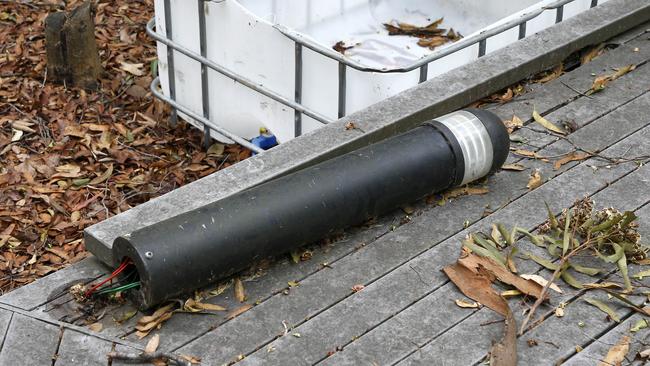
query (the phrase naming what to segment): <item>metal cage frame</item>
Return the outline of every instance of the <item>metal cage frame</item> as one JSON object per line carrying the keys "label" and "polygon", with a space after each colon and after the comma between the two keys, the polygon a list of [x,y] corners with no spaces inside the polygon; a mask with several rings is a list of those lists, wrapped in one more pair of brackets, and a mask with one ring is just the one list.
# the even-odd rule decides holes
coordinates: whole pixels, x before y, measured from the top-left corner
{"label": "metal cage frame", "polygon": [[[150,86],[151,91],[155,97],[167,103],[172,107],[171,124],[175,126],[180,111],[203,125],[205,146],[209,146],[211,140],[210,133],[212,129],[243,146],[257,153],[265,151],[243,138],[221,127],[209,118],[208,69],[214,70],[238,83],[294,110],[294,138],[302,135],[302,118],[303,114],[323,124],[330,124],[333,120],[301,104],[302,91],[302,52],[304,47],[333,60],[338,63],[338,118],[346,116],[346,71],[348,67],[363,72],[386,73],[404,73],[419,69],[419,83],[426,82],[429,64],[450,54],[478,44],[478,58],[485,56],[488,39],[518,26],[518,40],[526,37],[526,23],[548,11],[556,11],[555,24],[563,22],[564,6],[577,0],[559,0],[500,25],[438,50],[406,67],[393,69],[381,69],[369,68],[352,59],[319,44],[290,29],[277,25],[273,26],[295,43],[295,96],[292,100],[206,58],[206,45],[205,2],[221,2],[225,0],[197,0],[199,5],[200,54],[193,51],[173,41],[170,8],[170,0],[164,0],[165,10],[165,35],[158,34],[155,30],[155,17],[146,24],[146,33],[155,40],[167,46],[169,85],[169,96],[163,95],[159,77],[155,77]],[[202,95],[202,116],[177,102],[175,96],[174,50],[200,63],[201,67]],[[598,0],[591,0],[590,7],[598,6]]]}

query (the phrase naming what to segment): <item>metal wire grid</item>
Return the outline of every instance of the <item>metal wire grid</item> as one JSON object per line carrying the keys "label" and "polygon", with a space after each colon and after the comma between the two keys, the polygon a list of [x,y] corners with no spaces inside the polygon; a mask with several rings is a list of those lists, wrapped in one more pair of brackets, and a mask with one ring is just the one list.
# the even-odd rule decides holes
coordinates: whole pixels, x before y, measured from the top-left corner
{"label": "metal wire grid", "polygon": [[[241,84],[294,110],[294,137],[302,135],[302,114],[306,115],[323,124],[328,124],[333,120],[302,105],[302,76],[303,70],[302,55],[304,47],[338,62],[338,118],[346,116],[346,72],[348,67],[364,72],[387,73],[405,73],[419,68],[419,84],[427,80],[428,65],[432,62],[478,43],[478,58],[485,56],[488,39],[518,26],[518,39],[526,38],[526,23],[547,11],[556,11],[556,23],[563,21],[564,5],[577,0],[560,0],[498,26],[434,52],[428,56],[417,61],[407,67],[389,70],[369,68],[335,51],[303,37],[297,32],[281,27],[275,27],[295,43],[295,93],[293,101],[206,58],[207,46],[204,2],[213,0],[198,0],[200,40],[200,54],[172,41],[171,0],[164,0],[165,14],[165,35],[158,34],[155,30],[155,17],[147,23],[146,30],[148,35],[157,41],[167,46],[167,53],[169,84],[169,96],[164,95],[161,90],[159,76],[153,80],[150,87],[154,96],[169,104],[172,108],[171,122],[174,126],[178,119],[177,110],[202,124],[204,132],[204,145],[209,146],[211,129],[258,153],[264,151],[244,139],[228,131],[209,119],[208,69],[213,70]],[[201,63],[202,97],[202,116],[178,103],[175,96],[174,50]],[[598,0],[591,0],[590,7],[598,6]]]}

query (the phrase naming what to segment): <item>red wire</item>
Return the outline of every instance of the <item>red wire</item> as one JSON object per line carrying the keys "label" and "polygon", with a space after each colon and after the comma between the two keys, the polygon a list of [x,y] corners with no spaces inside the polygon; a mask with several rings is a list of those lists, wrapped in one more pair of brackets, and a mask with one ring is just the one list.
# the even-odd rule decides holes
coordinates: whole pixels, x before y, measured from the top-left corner
{"label": "red wire", "polygon": [[109,277],[103,280],[86,291],[85,296],[86,297],[88,297],[101,286],[110,281],[114,278],[120,273],[130,264],[130,259],[129,261],[128,259],[123,262],[120,265]]}

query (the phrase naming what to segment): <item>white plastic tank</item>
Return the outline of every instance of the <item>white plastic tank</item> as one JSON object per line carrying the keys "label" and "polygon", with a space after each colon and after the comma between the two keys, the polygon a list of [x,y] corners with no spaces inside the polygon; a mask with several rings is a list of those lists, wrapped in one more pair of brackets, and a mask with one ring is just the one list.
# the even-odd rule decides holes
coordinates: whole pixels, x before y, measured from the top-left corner
{"label": "white plastic tank", "polygon": [[[298,102],[329,120],[336,120],[340,115],[352,113],[418,84],[423,76],[419,67],[404,72],[422,59],[458,43],[471,41],[473,37],[559,1],[518,0],[249,0],[155,0],[156,33],[166,36],[166,21],[171,27],[171,40],[201,55],[199,7],[202,3],[205,19],[205,42],[203,53],[207,59],[289,100]],[[323,124],[301,113],[298,123],[293,109],[219,73],[207,68],[207,97],[209,120],[222,128],[246,139],[257,136],[261,127],[267,127],[282,143],[298,135],[318,128]],[[178,104],[203,116],[202,63],[174,50],[175,99]],[[441,28],[452,28],[465,37],[454,43],[448,43],[433,50],[417,45],[418,38],[407,36],[389,36],[383,24],[397,21],[424,26],[439,18],[444,18]],[[428,63],[426,80],[477,59],[479,52],[478,43]],[[526,34],[530,35],[557,23],[557,9],[545,11],[526,22]],[[516,41],[520,35],[520,28],[516,27],[487,39],[484,51],[488,53]],[[167,46],[158,42],[158,67],[163,93],[169,97]],[[573,0],[562,7],[562,19],[566,19],[590,8],[593,0]],[[345,59],[357,67],[344,66],[335,58],[341,55],[331,48],[339,41],[355,46],[345,52]],[[181,113],[182,117],[202,128],[202,124]],[[345,72],[341,104],[341,66]],[[165,19],[165,2],[169,5],[170,19]],[[223,136],[213,132],[212,136],[228,142]],[[296,43],[302,44],[299,55],[296,51]]]}

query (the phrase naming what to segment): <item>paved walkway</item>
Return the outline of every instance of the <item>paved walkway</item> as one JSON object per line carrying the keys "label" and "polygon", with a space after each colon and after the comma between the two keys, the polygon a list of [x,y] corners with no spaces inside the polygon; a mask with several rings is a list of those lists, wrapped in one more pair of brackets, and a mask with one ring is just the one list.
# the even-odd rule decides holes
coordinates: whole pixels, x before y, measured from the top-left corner
{"label": "paved walkway", "polygon": [[[529,169],[523,172],[499,171],[484,182],[489,194],[455,198],[443,205],[416,203],[409,217],[401,210],[381,218],[369,227],[351,229],[338,241],[315,248],[312,259],[295,264],[286,258],[271,265],[261,276],[244,283],[251,309],[230,321],[223,316],[176,314],[159,329],[161,349],[200,357],[205,365],[219,365],[239,360],[238,365],[300,365],[309,364],[338,365],[439,365],[471,365],[481,363],[494,340],[499,338],[502,330],[498,315],[488,309],[461,309],[453,301],[464,297],[440,270],[458,257],[461,239],[471,231],[485,230],[497,221],[533,230],[546,219],[545,201],[556,214],[580,197],[592,196],[598,207],[613,206],[638,213],[644,239],[650,238],[650,167],[630,163],[606,167],[597,159],[568,163],[555,171],[552,164],[511,155],[508,163],[519,162]],[[515,113],[529,125],[533,106],[552,121],[574,121],[578,129],[568,137],[578,146],[610,156],[650,156],[650,60],[650,35],[635,30],[611,41],[619,45],[591,62],[545,84],[532,84],[533,90],[504,105],[490,108],[506,120]],[[106,355],[114,346],[119,350],[142,349],[149,338],[138,340],[133,333],[137,316],[120,325],[114,322],[133,309],[126,306],[110,310],[102,319],[103,329],[99,332],[68,323],[74,304],[67,296],[51,297],[73,281],[92,281],[107,270],[91,257],[75,265],[0,297],[0,332],[3,336],[0,365],[107,365]],[[615,308],[622,321],[618,324],[606,320],[602,313],[580,299],[585,293],[561,284],[564,293],[553,297],[552,305],[567,302],[564,318],[552,316],[554,306],[541,307],[538,314],[546,314],[544,322],[518,339],[519,360],[521,365],[550,364],[561,360],[573,365],[592,365],[602,358],[623,333],[633,336],[631,355],[635,354],[648,335],[648,328],[632,334],[627,331],[639,317],[625,307]],[[536,151],[543,156],[554,156],[572,150],[571,144],[544,133],[537,125],[517,132],[528,141],[512,147]],[[589,96],[579,93],[590,89],[594,77],[630,64],[637,64],[636,70],[610,83],[604,91]],[[234,310],[240,305],[228,290],[208,301]],[[517,265],[521,273],[550,274],[532,261],[517,259]],[[539,169],[546,183],[531,192],[525,189],[532,169]],[[516,298],[510,301],[518,322],[526,305]],[[522,252],[545,253],[523,240],[517,244]],[[355,294],[351,287],[360,284],[366,287]],[[300,283],[287,291],[289,281]],[[532,338],[537,341],[536,347],[527,345]],[[616,276],[612,271],[601,280]],[[576,276],[582,281],[591,281],[586,277]]]}

